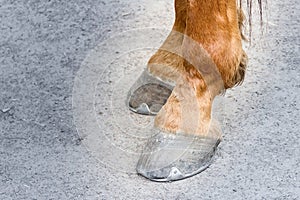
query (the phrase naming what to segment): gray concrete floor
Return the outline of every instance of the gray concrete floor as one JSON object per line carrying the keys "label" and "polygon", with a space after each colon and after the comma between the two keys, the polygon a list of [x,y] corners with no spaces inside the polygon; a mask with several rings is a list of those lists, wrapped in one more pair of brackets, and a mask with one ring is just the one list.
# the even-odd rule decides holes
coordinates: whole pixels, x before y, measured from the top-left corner
{"label": "gray concrete floor", "polygon": [[0,79],[0,182],[0,199],[222,199],[300,199],[300,181],[299,96],[300,92],[299,47],[299,23],[300,11],[299,3],[295,0],[283,2],[278,0],[268,1],[267,30],[261,36],[256,22],[252,45],[246,49],[250,58],[246,79],[243,85],[227,92],[224,131],[224,137],[212,166],[200,174],[189,179],[172,183],[159,183],[151,182],[133,173],[113,169],[99,161],[83,146],[74,122],[72,103],[73,84],[82,62],[93,48],[114,34],[138,28],[158,27],[170,30],[173,19],[173,2],[164,0],[150,1],[143,0],[109,1],[63,1],[16,0],[12,1],[0,1]]}

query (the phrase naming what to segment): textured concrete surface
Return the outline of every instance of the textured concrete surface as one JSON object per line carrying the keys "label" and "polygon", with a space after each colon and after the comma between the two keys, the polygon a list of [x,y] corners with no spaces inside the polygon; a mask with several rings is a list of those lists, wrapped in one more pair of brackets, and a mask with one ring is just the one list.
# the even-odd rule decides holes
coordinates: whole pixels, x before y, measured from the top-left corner
{"label": "textured concrete surface", "polygon": [[[143,0],[107,1],[84,0],[80,1],[56,1],[22,0],[6,1],[0,0],[0,7],[0,174],[0,199],[300,199],[300,181],[299,96],[300,92],[299,27],[300,7],[296,0],[285,2],[274,0],[268,2],[268,26],[263,35],[255,28],[251,47],[247,48],[250,61],[245,82],[242,86],[227,92],[224,131],[224,137],[214,162],[210,168],[198,175],[186,180],[172,183],[159,183],[151,182],[133,173],[114,169],[98,161],[83,145],[77,133],[73,115],[72,102],[73,84],[82,62],[94,47],[114,34],[138,28],[156,27],[171,29],[173,17],[173,2],[164,0],[150,1]],[[129,57],[136,63],[140,63],[139,58]]]}

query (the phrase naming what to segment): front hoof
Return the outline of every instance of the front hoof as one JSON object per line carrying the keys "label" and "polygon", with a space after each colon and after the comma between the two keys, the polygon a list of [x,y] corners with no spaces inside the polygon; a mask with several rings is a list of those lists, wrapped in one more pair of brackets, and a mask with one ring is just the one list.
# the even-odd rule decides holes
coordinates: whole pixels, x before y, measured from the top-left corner
{"label": "front hoof", "polygon": [[215,153],[217,147],[221,140],[220,133],[204,136],[199,136],[184,134],[171,134],[160,132],[149,139],[139,160],[136,169],[139,174],[151,180],[161,182],[181,180],[197,174],[204,170],[211,164],[212,158]]}
{"label": "front hoof", "polygon": [[147,69],[146,69],[136,82],[131,88],[128,94],[127,103],[130,110],[139,114],[148,115],[156,115],[162,107],[166,102],[172,92],[173,86],[158,79],[150,74]]}

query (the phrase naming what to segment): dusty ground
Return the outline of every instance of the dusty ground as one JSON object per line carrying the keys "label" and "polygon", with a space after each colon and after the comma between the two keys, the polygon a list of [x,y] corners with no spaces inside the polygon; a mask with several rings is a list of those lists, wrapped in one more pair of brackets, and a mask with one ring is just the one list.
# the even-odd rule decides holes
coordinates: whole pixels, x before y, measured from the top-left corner
{"label": "dusty ground", "polygon": [[[93,153],[88,151],[81,141],[82,131],[76,107],[72,107],[77,89],[76,80],[80,80],[80,73],[84,69],[82,63],[91,53],[94,48],[102,44],[114,35],[135,29],[154,27],[166,30],[171,28],[173,17],[173,6],[171,1],[159,0],[149,2],[145,0],[107,1],[63,1],[16,0],[12,1],[0,1],[0,79],[0,185],[0,199],[300,199],[300,191],[299,112],[300,76],[299,63],[299,29],[300,7],[296,0],[282,2],[278,0],[268,1],[268,26],[263,35],[255,28],[251,47],[246,48],[250,58],[250,62],[244,85],[227,92],[225,100],[224,126],[224,137],[212,166],[202,173],[187,180],[171,183],[155,183],[138,176],[126,165],[119,160],[114,160],[114,168],[105,161],[101,162]],[[126,64],[132,66],[142,65],[152,51],[145,50],[137,54],[129,53],[112,63],[112,67],[120,65],[120,70]],[[101,94],[95,93],[95,110],[99,116],[103,114],[101,104]],[[107,73],[120,71],[105,67],[93,73],[103,72]],[[115,55],[100,56],[100,60],[111,60]],[[117,117],[117,124],[122,128],[127,124]],[[119,44],[121,48],[135,45],[124,42]],[[100,131],[110,126],[104,123],[103,127],[99,126]],[[96,88],[103,86],[97,78]],[[123,90],[118,87],[121,93],[127,90],[124,84]],[[109,130],[117,135],[118,129]],[[158,41],[162,41],[166,32],[162,32],[162,37]],[[117,76],[111,78],[119,80]],[[151,30],[146,33],[151,35]]]}

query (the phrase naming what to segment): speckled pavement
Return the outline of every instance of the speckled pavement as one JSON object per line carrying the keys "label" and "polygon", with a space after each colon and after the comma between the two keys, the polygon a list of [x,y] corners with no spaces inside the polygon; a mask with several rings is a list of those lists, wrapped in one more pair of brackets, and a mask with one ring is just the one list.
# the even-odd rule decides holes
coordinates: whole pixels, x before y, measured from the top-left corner
{"label": "speckled pavement", "polygon": [[[300,199],[300,136],[299,97],[300,93],[299,26],[300,11],[299,3],[295,0],[283,2],[278,0],[268,1],[268,15],[265,19],[266,24],[263,28],[264,34],[260,34],[259,23],[255,20],[251,46],[246,48],[250,60],[244,84],[226,92],[225,99],[226,105],[224,114],[223,137],[213,164],[205,171],[189,179],[171,183],[158,183],[147,180],[131,171],[117,170],[98,160],[84,145],[76,123],[73,104],[74,83],[85,59],[95,47],[113,35],[135,29],[157,27],[167,30],[171,29],[173,18],[173,2],[164,0],[150,1],[143,0],[105,1],[84,0],[80,1],[63,1],[15,0],[13,1],[1,1],[0,6],[0,167],[0,199],[160,199]],[[148,57],[147,54],[142,58],[131,56],[133,65]]]}

